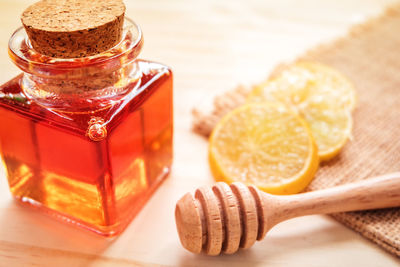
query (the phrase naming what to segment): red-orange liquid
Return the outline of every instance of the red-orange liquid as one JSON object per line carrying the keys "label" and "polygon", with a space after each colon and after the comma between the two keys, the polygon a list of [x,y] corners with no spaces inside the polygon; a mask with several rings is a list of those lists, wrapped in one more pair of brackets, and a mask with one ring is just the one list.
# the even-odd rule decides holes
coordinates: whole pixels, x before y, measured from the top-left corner
{"label": "red-orange liquid", "polygon": [[[172,134],[173,130],[172,97],[172,73],[166,66],[146,61],[138,61],[139,67],[143,73],[139,87],[134,89],[128,96],[108,108],[98,111],[82,113],[62,113],[44,108],[26,98],[19,85],[20,76],[0,87],[0,150],[2,159],[6,167],[7,175],[11,192],[17,199],[40,208],[49,213],[70,222],[75,223],[105,235],[114,235],[120,233],[128,224],[169,171],[172,161]],[[87,136],[88,122],[94,117],[103,119],[106,123],[107,137],[100,141],[93,141]]]}

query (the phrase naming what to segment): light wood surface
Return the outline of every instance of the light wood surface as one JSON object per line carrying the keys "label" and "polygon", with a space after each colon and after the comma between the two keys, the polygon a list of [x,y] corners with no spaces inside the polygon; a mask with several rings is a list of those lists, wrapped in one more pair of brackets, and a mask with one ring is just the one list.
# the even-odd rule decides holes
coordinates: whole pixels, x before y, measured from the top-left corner
{"label": "light wood surface", "polygon": [[[128,16],[134,19],[143,28],[145,43],[142,57],[162,62],[171,66],[175,75],[175,156],[172,174],[122,235],[115,239],[111,240],[62,224],[35,211],[19,206],[12,200],[4,174],[4,169],[0,169],[0,266],[131,266],[136,265],[205,266],[323,266],[399,266],[399,260],[327,216],[308,216],[283,222],[268,232],[268,242],[261,242],[248,250],[240,251],[236,254],[213,257],[191,254],[181,247],[175,228],[174,215],[175,203],[183,194],[200,186],[214,184],[207,165],[207,142],[191,132],[191,110],[194,106],[210,102],[213,95],[233,87],[239,83],[248,83],[262,80],[275,64],[292,58],[318,43],[330,40],[345,33],[348,27],[382,11],[392,0],[346,0],[258,1],[252,0],[240,1],[150,0],[136,1],[126,0]],[[19,16],[26,6],[35,0],[0,0],[0,82],[4,82],[20,72],[8,59],[6,47],[11,33],[20,25]]]}
{"label": "light wood surface", "polygon": [[208,255],[215,256],[221,253],[230,254],[237,252],[239,248],[248,249],[258,240],[262,240],[270,229],[279,223],[297,217],[316,214],[326,214],[351,211],[388,208],[400,206],[400,172],[384,175],[353,183],[305,193],[283,196],[273,195],[263,192],[252,186],[248,187],[242,183],[232,183],[229,187],[226,183],[220,182],[212,186],[198,188],[194,196],[189,193],[184,195],[177,203],[175,211],[175,218],[178,232],[183,247],[189,251],[197,254],[202,251]]}

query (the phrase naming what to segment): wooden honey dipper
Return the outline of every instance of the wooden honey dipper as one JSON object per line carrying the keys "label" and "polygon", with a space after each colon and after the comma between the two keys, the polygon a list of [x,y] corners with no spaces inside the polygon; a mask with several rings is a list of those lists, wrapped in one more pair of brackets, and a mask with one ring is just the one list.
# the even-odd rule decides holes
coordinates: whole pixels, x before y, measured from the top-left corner
{"label": "wooden honey dipper", "polygon": [[253,186],[246,186],[241,183],[234,183],[229,186],[225,183],[220,182],[211,187],[202,187],[197,189],[194,198],[189,192],[177,202],[175,216],[178,233],[183,247],[194,253],[204,252],[209,255],[217,255],[221,253],[231,254],[236,252],[239,248],[250,248],[257,240],[261,240],[271,228],[280,222],[296,217],[314,214],[325,214],[358,210],[385,208],[400,206],[400,173],[394,173],[322,190],[293,195],[281,196],[272,195],[262,192]]}

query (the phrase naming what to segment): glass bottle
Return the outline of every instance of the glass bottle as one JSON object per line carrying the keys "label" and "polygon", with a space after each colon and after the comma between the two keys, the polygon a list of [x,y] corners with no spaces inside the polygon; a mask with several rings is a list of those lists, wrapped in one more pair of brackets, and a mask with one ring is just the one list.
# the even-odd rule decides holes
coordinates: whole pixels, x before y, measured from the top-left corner
{"label": "glass bottle", "polygon": [[0,149],[11,192],[16,199],[65,221],[81,226],[106,236],[116,235],[126,227],[169,172],[172,160],[173,110],[172,71],[167,67],[157,63],[137,59],[143,43],[141,30],[134,22],[126,18],[121,42],[110,50],[91,57],[71,59],[52,58],[35,52],[23,28],[19,28],[12,36],[9,43],[9,53],[12,61],[24,72],[0,87]]}

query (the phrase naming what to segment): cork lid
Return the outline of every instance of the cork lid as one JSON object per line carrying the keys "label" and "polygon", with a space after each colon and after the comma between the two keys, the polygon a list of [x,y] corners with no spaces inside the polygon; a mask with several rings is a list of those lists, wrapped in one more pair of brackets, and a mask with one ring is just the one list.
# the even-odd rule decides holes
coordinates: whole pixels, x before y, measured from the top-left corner
{"label": "cork lid", "polygon": [[22,14],[21,19],[33,47],[37,51],[42,54],[53,57],[64,58],[75,58],[91,56],[105,51],[116,45],[121,39],[124,20],[125,6],[122,0],[98,0],[94,1],[86,0],[42,0],[28,7]]}

